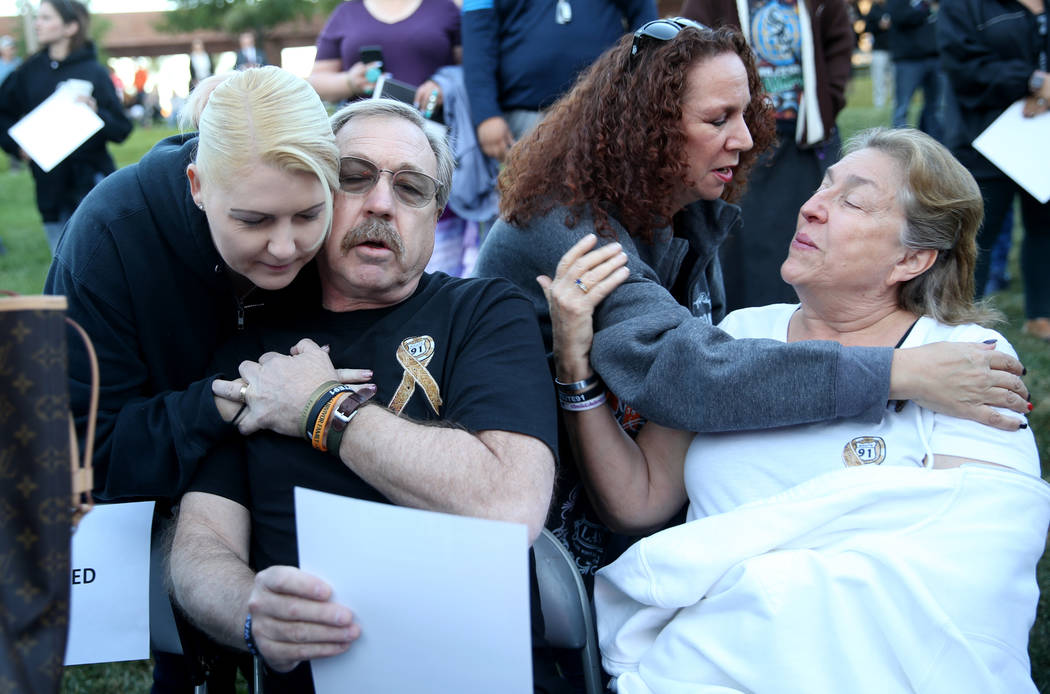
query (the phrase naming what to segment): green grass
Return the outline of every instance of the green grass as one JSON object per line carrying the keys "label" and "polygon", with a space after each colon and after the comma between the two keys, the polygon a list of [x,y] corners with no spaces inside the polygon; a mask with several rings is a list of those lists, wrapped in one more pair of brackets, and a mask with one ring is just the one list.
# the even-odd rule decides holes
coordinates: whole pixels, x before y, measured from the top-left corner
{"label": "green grass", "polygon": [[[0,164],[0,217],[4,221],[0,234],[9,252],[0,257],[0,288],[34,294],[41,290],[49,261],[49,254],[42,227],[33,200],[33,187],[29,173],[7,173],[5,164]],[[1008,316],[1009,324],[999,328],[1015,347],[1028,370],[1026,380],[1035,409],[1028,418],[1037,438],[1044,479],[1050,472],[1050,348],[1046,343],[1022,334],[1023,304],[1016,258],[1018,243],[1011,260],[1014,281],[1012,286],[994,296],[994,301]],[[86,694],[118,692],[149,692],[151,679],[149,661],[120,663],[69,668],[63,683],[64,694]],[[1039,581],[1042,594],[1036,621],[1030,641],[1033,675],[1040,692],[1050,694],[1050,562],[1049,555],[1039,565]],[[870,82],[862,73],[850,86],[847,107],[839,117],[839,125],[845,138],[857,130],[890,123],[890,108],[876,109],[871,105]],[[159,128],[150,130],[137,129],[124,144],[111,148],[120,166],[136,161],[159,139],[173,132]]]}

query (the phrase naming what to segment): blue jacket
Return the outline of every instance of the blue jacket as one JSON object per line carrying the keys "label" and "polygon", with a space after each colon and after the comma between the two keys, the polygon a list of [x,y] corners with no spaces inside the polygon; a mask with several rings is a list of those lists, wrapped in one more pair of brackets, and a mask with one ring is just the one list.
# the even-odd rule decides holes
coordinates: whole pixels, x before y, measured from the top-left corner
{"label": "blue jacket", "polygon": [[[303,301],[320,302],[312,264],[289,288],[273,294],[256,288],[243,304],[237,299],[227,271],[211,239],[205,216],[193,203],[185,171],[196,147],[196,135],[181,135],[160,141],[140,162],[117,171],[93,189],[74,213],[58,246],[45,285],[45,293],[68,296],[68,314],[88,331],[98,354],[102,382],[94,455],[96,496],[103,501],[140,498],[175,499],[184,490],[205,451],[236,430],[222,420],[214,404],[210,386],[217,374],[207,371],[218,346],[237,330],[239,319],[251,320],[275,306],[276,300],[304,288]],[[70,401],[82,435],[89,394],[89,369],[80,340],[69,339]]]}
{"label": "blue jacket", "polygon": [[456,164],[448,206],[458,216],[464,219],[482,222],[494,218],[498,212],[498,196],[496,185],[500,164],[485,155],[478,144],[470,114],[469,99],[465,88],[462,66],[444,66],[432,76],[443,92],[444,120],[449,129],[448,139],[452,148]]}
{"label": "blue jacket", "polygon": [[569,90],[578,75],[628,30],[632,31],[642,24],[658,18],[653,0],[571,0],[572,20],[564,24],[555,22],[555,0],[464,0],[462,22],[463,65],[474,127],[489,118],[514,109],[539,110],[546,108]]}

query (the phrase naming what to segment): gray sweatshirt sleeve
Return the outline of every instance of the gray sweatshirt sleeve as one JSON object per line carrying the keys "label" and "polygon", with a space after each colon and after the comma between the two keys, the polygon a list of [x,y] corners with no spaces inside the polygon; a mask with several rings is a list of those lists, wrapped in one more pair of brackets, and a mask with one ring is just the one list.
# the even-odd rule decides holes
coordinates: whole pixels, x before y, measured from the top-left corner
{"label": "gray sweatshirt sleeve", "polygon": [[[833,342],[806,342],[786,344],[771,340],[742,339],[736,340],[679,304],[658,280],[653,270],[640,260],[629,239],[620,238],[629,257],[630,279],[607,297],[596,312],[591,362],[613,392],[653,421],[666,426],[701,432],[759,429],[850,417],[879,422],[888,399],[892,349],[845,347]],[[545,299],[534,278],[541,273],[553,276],[562,253],[593,228],[586,221],[569,230],[562,223],[565,211],[555,212],[521,230],[500,221],[493,226],[482,248],[475,271],[478,276],[504,276],[516,284],[530,297],[538,314],[546,346],[550,350],[550,320]]]}
{"label": "gray sweatshirt sleeve", "polygon": [[887,348],[845,348],[834,342],[811,341],[787,344],[773,340],[743,339],[737,340],[680,306],[660,284],[638,275],[632,267],[632,279],[613,292],[597,310],[591,362],[613,392],[650,419],[666,426],[701,432],[759,429],[850,417],[878,422],[887,403],[892,350]]}

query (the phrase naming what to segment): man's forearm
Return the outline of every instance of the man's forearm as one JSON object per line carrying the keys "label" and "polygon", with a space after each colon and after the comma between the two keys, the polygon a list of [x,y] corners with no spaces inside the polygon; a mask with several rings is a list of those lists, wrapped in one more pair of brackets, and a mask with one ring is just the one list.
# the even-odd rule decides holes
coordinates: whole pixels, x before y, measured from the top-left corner
{"label": "man's forearm", "polygon": [[397,504],[470,516],[524,523],[529,526],[530,539],[535,539],[544,522],[552,490],[554,469],[553,456],[545,444],[531,437],[500,431],[487,431],[476,434],[457,428],[421,424],[395,415],[381,406],[363,406],[347,430],[340,447],[340,457],[347,466]]}
{"label": "man's forearm", "polygon": [[[190,493],[183,502],[183,513],[177,528],[170,559],[170,570],[173,598],[193,623],[221,644],[244,650],[243,628],[249,597],[253,588],[254,574],[243,558],[221,541],[209,522],[203,522],[197,504],[202,495]],[[247,522],[247,511],[243,514]]]}

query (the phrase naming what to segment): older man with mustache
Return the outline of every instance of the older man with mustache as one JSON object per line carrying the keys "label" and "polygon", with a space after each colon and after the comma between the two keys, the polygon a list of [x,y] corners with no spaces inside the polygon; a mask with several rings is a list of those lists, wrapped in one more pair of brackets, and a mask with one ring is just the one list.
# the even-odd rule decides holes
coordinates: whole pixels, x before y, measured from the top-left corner
{"label": "older man with mustache", "polygon": [[[353,103],[332,117],[342,160],[332,233],[318,259],[321,305],[293,307],[276,325],[238,340],[229,353],[263,356],[240,364],[241,379],[215,382],[216,395],[245,401],[235,420],[243,434],[256,434],[206,460],[183,500],[170,560],[174,595],[192,621],[220,643],[259,654],[268,666],[265,691],[312,692],[308,660],[343,653],[361,633],[349,608],[331,601],[331,588],[321,580],[297,568],[292,488],[301,486],[363,499],[528,524],[531,539],[540,533],[552,492],[556,427],[553,398],[539,329],[529,302],[509,282],[423,274],[433,248],[435,227],[449,193],[453,162],[446,143],[427,134],[416,110],[394,101],[370,100]],[[367,367],[363,369],[336,369],[333,364]]]}

